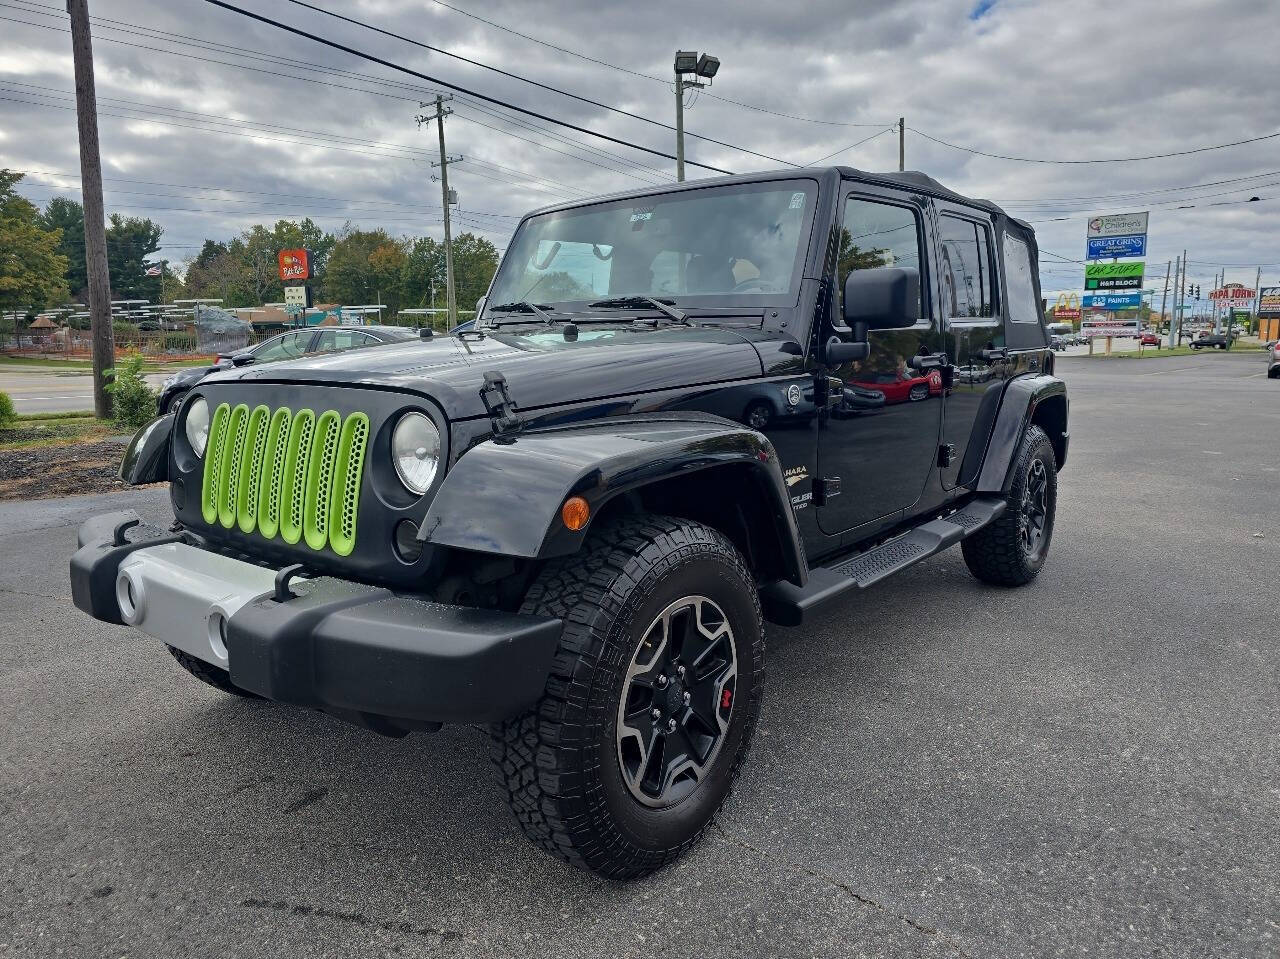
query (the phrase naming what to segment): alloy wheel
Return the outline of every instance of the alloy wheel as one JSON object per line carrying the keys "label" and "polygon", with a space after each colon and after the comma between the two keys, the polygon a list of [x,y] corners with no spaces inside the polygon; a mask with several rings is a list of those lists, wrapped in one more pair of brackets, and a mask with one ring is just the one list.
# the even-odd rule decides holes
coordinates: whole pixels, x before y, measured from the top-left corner
{"label": "alloy wheel", "polygon": [[1023,548],[1029,557],[1036,558],[1043,546],[1046,535],[1048,519],[1048,472],[1042,459],[1034,458],[1029,466],[1020,506],[1020,529]]}
{"label": "alloy wheel", "polygon": [[648,625],[624,678],[617,716],[616,748],[623,779],[632,796],[647,807],[668,807],[692,794],[712,766],[727,734],[733,707],[737,672],[736,646],[733,630],[721,606],[705,596],[687,596],[671,604]]}

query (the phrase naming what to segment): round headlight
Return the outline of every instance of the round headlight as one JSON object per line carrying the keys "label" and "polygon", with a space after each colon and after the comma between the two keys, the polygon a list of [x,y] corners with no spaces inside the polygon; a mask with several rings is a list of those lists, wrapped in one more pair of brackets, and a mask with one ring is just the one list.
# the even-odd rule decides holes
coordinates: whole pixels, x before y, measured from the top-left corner
{"label": "round headlight", "polygon": [[392,434],[392,457],[398,477],[407,489],[419,495],[424,494],[430,487],[438,470],[441,448],[441,436],[433,421],[422,413],[410,412],[401,417]]}
{"label": "round headlight", "polygon": [[191,404],[187,411],[185,422],[185,435],[197,457],[202,457],[208,441],[210,424],[209,407],[203,398],[198,397]]}

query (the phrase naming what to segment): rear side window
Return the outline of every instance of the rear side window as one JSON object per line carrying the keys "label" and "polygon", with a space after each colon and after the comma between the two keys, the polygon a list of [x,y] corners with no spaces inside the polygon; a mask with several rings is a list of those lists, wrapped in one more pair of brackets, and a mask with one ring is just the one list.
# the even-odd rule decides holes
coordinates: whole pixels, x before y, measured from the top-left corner
{"label": "rear side window", "polygon": [[995,314],[995,304],[990,257],[990,232],[985,225],[955,216],[944,214],[939,218],[941,246],[941,265],[946,314],[950,318],[991,317]]}
{"label": "rear side window", "polygon": [[1041,319],[1039,305],[1036,298],[1029,249],[1025,242],[1005,231],[1003,235],[1003,257],[1008,304],[1008,317],[1014,323],[1040,324]]}

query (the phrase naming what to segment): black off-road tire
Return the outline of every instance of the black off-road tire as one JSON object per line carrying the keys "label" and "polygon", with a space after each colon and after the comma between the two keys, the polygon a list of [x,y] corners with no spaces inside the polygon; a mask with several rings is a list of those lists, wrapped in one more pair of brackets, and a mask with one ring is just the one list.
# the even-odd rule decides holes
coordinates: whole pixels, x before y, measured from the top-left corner
{"label": "black off-road tire", "polygon": [[[522,612],[560,617],[566,623],[542,700],[523,716],[491,727],[491,752],[512,810],[529,840],[561,859],[608,879],[629,879],[649,874],[674,860],[699,839],[728,794],[747,753],[758,717],[763,686],[764,632],[758,596],[751,573],[733,545],[716,530],[689,520],[657,516],[625,519],[594,532],[581,553],[548,564],[529,589]],[[627,673],[656,614],[692,594],[708,596],[722,608],[733,631],[737,665],[736,692],[721,743],[692,793],[664,808],[647,807],[630,792],[619,760],[618,713]]]}
{"label": "black off-road tire", "polygon": [[231,683],[228,672],[173,647],[167,647],[179,664],[189,673],[203,682],[225,693],[251,699],[261,699],[258,695],[238,687]]}
{"label": "black off-road tire", "polygon": [[[1033,425],[1027,428],[1015,459],[1013,481],[1007,497],[1007,509],[999,518],[961,542],[962,554],[971,573],[981,581],[994,585],[1009,587],[1026,585],[1036,577],[1044,565],[1052,537],[1056,508],[1057,476],[1054,452],[1049,438],[1040,427]],[[1027,503],[1037,478],[1042,475],[1045,484],[1042,507],[1044,518],[1039,537],[1033,546],[1028,544],[1025,532],[1029,522]]]}

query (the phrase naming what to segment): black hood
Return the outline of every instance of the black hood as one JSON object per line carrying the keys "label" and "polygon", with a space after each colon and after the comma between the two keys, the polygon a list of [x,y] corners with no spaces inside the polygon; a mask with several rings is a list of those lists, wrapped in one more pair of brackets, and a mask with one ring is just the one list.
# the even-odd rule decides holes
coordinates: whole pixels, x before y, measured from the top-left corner
{"label": "black hood", "polygon": [[512,334],[449,336],[217,372],[206,380],[207,384],[235,381],[326,384],[394,389],[433,397],[452,421],[486,415],[480,396],[485,371],[499,371],[505,376],[511,397],[519,408],[525,410],[610,397],[753,378],[762,375],[761,357],[744,336],[726,329],[679,326],[646,330],[583,326],[577,341],[567,343],[559,332],[528,336]]}

